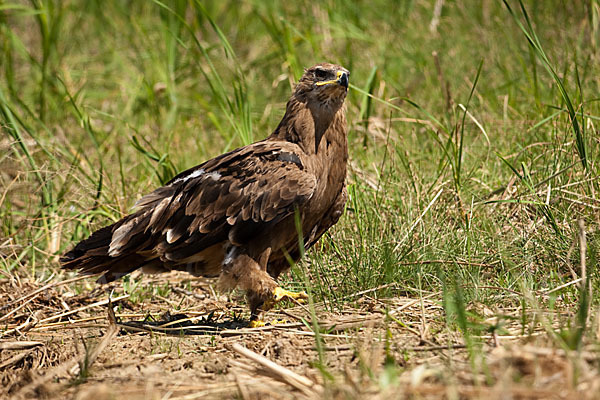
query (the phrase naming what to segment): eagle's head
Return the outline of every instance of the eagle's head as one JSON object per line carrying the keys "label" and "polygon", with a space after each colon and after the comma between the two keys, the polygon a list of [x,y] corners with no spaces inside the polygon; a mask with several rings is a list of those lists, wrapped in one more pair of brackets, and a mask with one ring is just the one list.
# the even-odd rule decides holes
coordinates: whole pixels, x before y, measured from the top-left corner
{"label": "eagle's head", "polygon": [[295,88],[294,95],[298,98],[306,102],[310,106],[317,106],[331,108],[340,108],[346,96],[348,88],[350,74],[348,70],[338,65],[327,63],[320,63],[306,70]]}
{"label": "eagle's head", "polygon": [[348,70],[338,65],[327,63],[321,63],[305,70],[304,74],[298,82],[291,97],[286,106],[286,112],[282,120],[271,136],[275,140],[285,140],[300,144],[307,153],[318,153],[322,137],[330,127],[333,127],[332,134],[346,140],[346,125],[344,101],[348,90],[350,74]]}

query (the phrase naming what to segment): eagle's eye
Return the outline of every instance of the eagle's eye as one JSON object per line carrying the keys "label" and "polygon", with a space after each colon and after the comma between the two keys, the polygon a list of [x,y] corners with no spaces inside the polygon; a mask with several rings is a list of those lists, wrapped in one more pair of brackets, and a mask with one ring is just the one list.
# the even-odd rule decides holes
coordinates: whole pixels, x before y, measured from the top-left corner
{"label": "eagle's eye", "polygon": [[328,77],[328,72],[325,70],[321,69],[317,69],[316,68],[315,73],[316,78],[320,79],[324,79]]}

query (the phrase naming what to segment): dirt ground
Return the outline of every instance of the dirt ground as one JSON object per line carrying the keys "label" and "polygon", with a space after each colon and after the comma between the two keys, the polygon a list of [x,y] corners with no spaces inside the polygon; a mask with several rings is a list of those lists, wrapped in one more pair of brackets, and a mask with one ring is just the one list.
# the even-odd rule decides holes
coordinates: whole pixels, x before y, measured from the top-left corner
{"label": "dirt ground", "polygon": [[[140,285],[162,289],[163,294],[154,293],[132,299],[118,282],[109,288],[96,286],[90,278],[65,284],[55,279],[44,285],[13,279],[0,279],[0,398],[134,399],[259,398],[285,399],[304,398],[487,398],[597,398],[600,388],[597,353],[583,349],[577,356],[552,347],[543,329],[524,335],[515,323],[506,327],[512,334],[483,336],[483,346],[467,348],[463,337],[444,329],[440,293],[432,293],[420,299],[398,297],[378,299],[375,291],[356,293],[342,310],[319,303],[314,305],[321,334],[316,339],[309,306],[289,304],[267,314],[265,320],[281,323],[254,329],[247,328],[247,311],[241,294],[221,295],[214,292],[210,281],[192,279],[183,273],[142,279]],[[110,293],[115,320],[107,304]]]}

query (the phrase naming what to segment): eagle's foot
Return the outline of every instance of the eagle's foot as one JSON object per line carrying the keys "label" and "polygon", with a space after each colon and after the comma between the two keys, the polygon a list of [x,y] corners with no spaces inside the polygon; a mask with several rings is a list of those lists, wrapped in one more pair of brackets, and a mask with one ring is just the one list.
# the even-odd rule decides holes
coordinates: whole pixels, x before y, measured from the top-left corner
{"label": "eagle's foot", "polygon": [[249,322],[249,328],[257,328],[266,326],[267,324],[263,321],[259,319],[254,319]]}
{"label": "eagle's foot", "polygon": [[307,298],[308,300],[308,295],[304,292],[294,292],[283,289],[280,287],[276,287],[272,292],[272,298],[265,301],[263,305],[263,309],[266,310],[272,309],[274,305],[284,300],[288,300],[296,302],[302,304]]}
{"label": "eagle's foot", "polygon": [[308,295],[304,291],[300,292],[294,292],[283,289],[277,286],[273,292],[273,299],[276,303],[286,299],[289,300],[295,300],[301,303],[305,302],[304,300],[308,299]]}
{"label": "eagle's foot", "polygon": [[266,326],[270,326],[280,324],[284,324],[290,322],[285,319],[276,319],[267,323],[267,322],[264,321],[259,319],[254,319],[249,322],[249,328],[257,328]]}

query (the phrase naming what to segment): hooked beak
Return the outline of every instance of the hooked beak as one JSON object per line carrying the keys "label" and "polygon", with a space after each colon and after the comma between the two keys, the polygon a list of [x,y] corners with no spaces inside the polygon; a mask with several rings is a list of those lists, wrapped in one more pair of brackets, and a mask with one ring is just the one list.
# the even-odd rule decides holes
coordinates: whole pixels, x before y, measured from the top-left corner
{"label": "hooked beak", "polygon": [[316,84],[317,86],[321,86],[331,84],[338,84],[342,86],[347,89],[348,89],[349,82],[348,75],[346,72],[342,71],[338,71],[337,74],[336,79],[327,81],[317,82]]}

